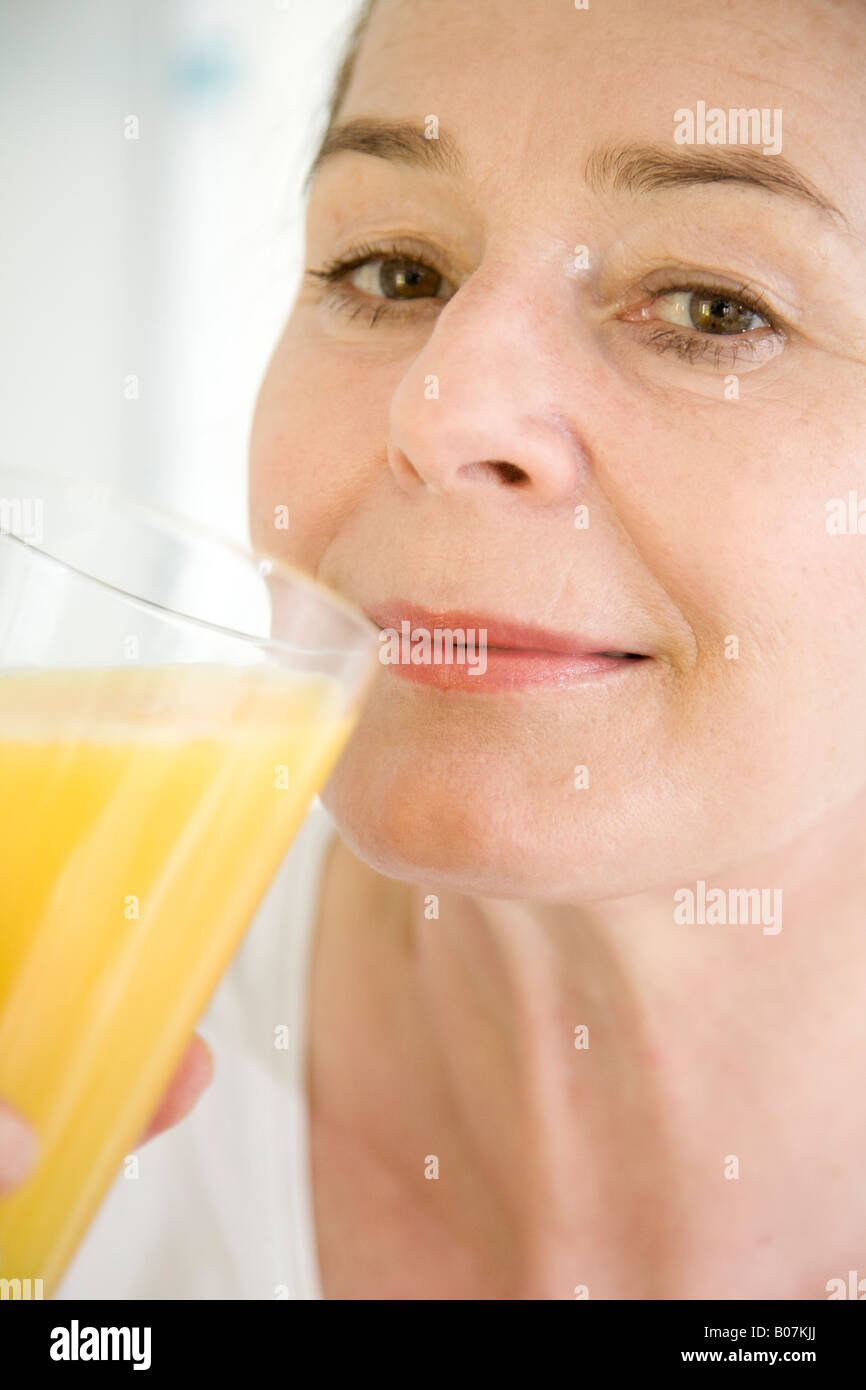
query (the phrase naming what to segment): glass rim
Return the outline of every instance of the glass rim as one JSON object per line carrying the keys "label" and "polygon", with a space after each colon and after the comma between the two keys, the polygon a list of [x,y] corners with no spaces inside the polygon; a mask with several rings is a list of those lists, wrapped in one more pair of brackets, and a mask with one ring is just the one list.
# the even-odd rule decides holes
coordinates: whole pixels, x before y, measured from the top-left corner
{"label": "glass rim", "polygon": [[[303,590],[326,610],[336,610],[361,635],[377,636],[377,627],[352,601],[291,563],[264,550],[236,541],[221,531],[109,484],[65,478],[42,469],[25,468],[0,462],[0,503],[4,500],[4,482],[7,477],[29,482],[79,497],[89,492],[117,504],[120,508],[150,520],[164,533],[173,531],[182,542],[185,536],[226,553],[264,578],[274,575]],[[43,545],[23,538],[14,532],[0,528],[0,544],[10,541],[107,592],[153,611],[236,640],[276,651],[295,652],[298,647],[279,637],[258,635],[186,613],[107,580],[55,554]]]}

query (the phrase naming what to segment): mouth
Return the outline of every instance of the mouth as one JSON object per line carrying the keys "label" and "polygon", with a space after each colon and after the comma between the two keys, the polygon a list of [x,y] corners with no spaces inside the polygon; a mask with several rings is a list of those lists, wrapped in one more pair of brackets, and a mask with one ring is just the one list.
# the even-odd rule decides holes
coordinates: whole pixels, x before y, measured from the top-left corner
{"label": "mouth", "polygon": [[412,603],[396,600],[365,608],[366,615],[380,628],[380,660],[399,678],[441,689],[489,693],[537,686],[567,688],[595,683],[645,665],[653,659],[649,651],[634,651],[622,636],[564,633],[463,610],[429,610]]}

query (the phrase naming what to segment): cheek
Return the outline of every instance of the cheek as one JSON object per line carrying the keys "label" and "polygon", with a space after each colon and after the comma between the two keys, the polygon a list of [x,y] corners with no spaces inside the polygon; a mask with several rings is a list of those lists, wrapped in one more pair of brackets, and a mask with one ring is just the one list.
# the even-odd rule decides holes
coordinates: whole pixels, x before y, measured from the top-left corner
{"label": "cheek", "polygon": [[250,524],[254,543],[285,558],[309,572],[318,574],[330,545],[368,493],[386,458],[387,395],[377,392],[369,368],[330,348],[313,346],[291,323],[269,366],[256,405],[250,441]]}
{"label": "cheek", "polygon": [[[690,626],[702,655],[724,657],[729,638],[739,638],[742,656],[748,650],[767,663],[793,655],[798,662],[822,651],[829,656],[847,647],[866,620],[866,536],[833,536],[828,529],[828,508],[833,498],[845,499],[852,488],[866,499],[866,419],[824,382],[812,392],[808,409],[801,406],[790,381],[760,399],[706,403],[696,408],[683,401],[660,403],[632,415],[637,448],[623,440],[621,430],[609,429],[600,457],[605,493],[649,572],[656,577]],[[827,670],[813,673],[829,685]]]}
{"label": "cheek", "polygon": [[[624,491],[616,504],[646,562],[688,622],[695,636],[697,660],[684,713],[682,757],[704,756],[721,770],[720,785],[738,786],[738,795],[761,793],[770,807],[774,787],[784,791],[772,812],[779,817],[846,801],[861,791],[866,777],[866,522],[866,425],[828,398],[806,415],[791,401],[779,404],[771,422],[738,404],[725,431],[708,414],[705,432],[688,431],[689,447],[670,431],[653,434],[653,455],[660,463],[654,487],[640,459],[630,483],[646,510],[631,508]],[[833,499],[847,499],[849,488],[864,498],[863,534],[832,534]]]}

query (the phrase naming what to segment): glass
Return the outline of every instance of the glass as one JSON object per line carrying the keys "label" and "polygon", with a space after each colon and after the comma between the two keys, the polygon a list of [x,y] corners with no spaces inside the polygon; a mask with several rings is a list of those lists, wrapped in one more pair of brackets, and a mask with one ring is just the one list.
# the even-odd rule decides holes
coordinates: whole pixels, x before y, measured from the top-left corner
{"label": "glass", "polygon": [[271,556],[228,543],[185,521],[103,489],[0,466],[0,1099],[16,1106],[38,1131],[41,1155],[29,1180],[0,1200],[0,1267],[0,1296],[50,1297],[125,1157],[134,1149],[314,795],[322,788],[350,733],[376,666],[376,627],[328,589]]}

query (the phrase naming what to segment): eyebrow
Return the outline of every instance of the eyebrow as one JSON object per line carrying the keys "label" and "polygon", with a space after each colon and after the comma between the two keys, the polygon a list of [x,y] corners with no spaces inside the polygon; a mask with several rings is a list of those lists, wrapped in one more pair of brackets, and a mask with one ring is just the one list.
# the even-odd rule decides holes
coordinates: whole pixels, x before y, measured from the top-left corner
{"label": "eyebrow", "polygon": [[304,193],[326,160],[342,152],[361,153],[443,174],[456,175],[464,172],[463,162],[456,140],[440,129],[436,138],[427,138],[422,128],[409,122],[369,118],[358,118],[347,122],[330,126],[310,167],[303,186]]}
{"label": "eyebrow", "polygon": [[[746,149],[693,149],[679,153],[660,145],[596,146],[584,165],[586,182],[593,192],[649,193],[680,187],[725,182],[747,185],[806,203],[826,217],[837,218],[847,225],[844,214],[787,160]],[[326,161],[341,152],[361,153],[446,175],[459,176],[466,170],[457,141],[440,127],[436,139],[426,137],[422,128],[414,123],[368,117],[330,125],[303,184],[304,193]]]}
{"label": "eyebrow", "polygon": [[770,157],[753,150],[741,149],[694,149],[678,154],[660,145],[625,145],[618,147],[599,147],[590,154],[585,167],[586,182],[593,191],[648,193],[682,186],[727,182],[749,185],[807,203],[825,215],[845,220],[844,215],[789,162],[776,155]]}

